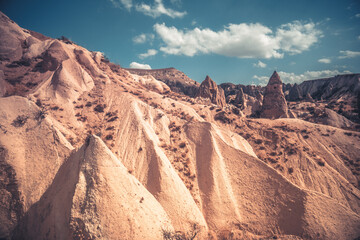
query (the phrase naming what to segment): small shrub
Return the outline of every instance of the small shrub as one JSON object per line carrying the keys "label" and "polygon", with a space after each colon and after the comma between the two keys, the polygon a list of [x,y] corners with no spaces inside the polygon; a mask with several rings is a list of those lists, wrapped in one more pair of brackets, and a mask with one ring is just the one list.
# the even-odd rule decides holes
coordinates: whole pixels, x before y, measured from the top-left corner
{"label": "small shrub", "polygon": [[47,113],[45,109],[42,109],[38,111],[35,116],[35,119],[39,121],[40,120],[44,119],[46,117]]}
{"label": "small shrub", "polygon": [[253,142],[255,142],[255,144],[261,144],[263,141],[261,139],[257,139]]}
{"label": "small shrub", "polygon": [[92,103],[90,102],[88,102],[84,105],[87,107],[91,107],[92,105]]}
{"label": "small shrub", "polygon": [[98,104],[94,109],[94,111],[99,112],[104,112],[104,110],[106,106],[105,104]]}
{"label": "small shrub", "polygon": [[13,121],[11,125],[13,125],[15,127],[22,127],[27,121],[28,117],[24,115],[21,115],[19,116]]}
{"label": "small shrub", "polygon": [[112,122],[116,120],[117,119],[119,118],[116,116],[114,117],[113,117],[107,120],[107,122]]}
{"label": "small shrub", "polygon": [[107,140],[113,140],[113,135],[112,134],[108,134],[105,138]]}
{"label": "small shrub", "polygon": [[183,142],[179,144],[180,149],[181,148],[184,148],[186,146],[185,142]]}
{"label": "small shrub", "polygon": [[292,169],[294,168],[290,167],[288,169],[288,173],[291,174],[292,174],[294,170]]}
{"label": "small shrub", "polygon": [[157,119],[161,119],[164,115],[163,113],[158,113],[157,118]]}
{"label": "small shrub", "polygon": [[325,162],[321,160],[318,160],[317,162],[319,166],[325,166]]}
{"label": "small shrub", "polygon": [[42,106],[41,100],[39,99],[36,100],[36,105],[40,107]]}

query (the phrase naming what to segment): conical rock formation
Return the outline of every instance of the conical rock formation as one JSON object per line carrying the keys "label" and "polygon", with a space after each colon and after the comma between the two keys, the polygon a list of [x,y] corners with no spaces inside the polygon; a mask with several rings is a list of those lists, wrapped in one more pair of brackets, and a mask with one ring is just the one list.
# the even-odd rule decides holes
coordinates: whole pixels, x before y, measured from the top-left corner
{"label": "conical rock formation", "polygon": [[288,99],[290,101],[298,101],[302,99],[302,98],[299,87],[297,83],[296,82],[292,88],[291,88],[289,92]]}
{"label": "conical rock formation", "polygon": [[208,76],[206,76],[205,80],[202,82],[200,86],[196,95],[196,97],[209,98],[213,104],[215,104],[223,107],[224,106],[226,105],[226,101],[223,89],[218,87],[216,83]]}
{"label": "conical rock formation", "polygon": [[263,118],[277,119],[278,118],[287,118],[288,116],[288,109],[284,94],[282,88],[282,81],[276,71],[275,70],[269,81],[265,89],[263,104],[260,116]]}

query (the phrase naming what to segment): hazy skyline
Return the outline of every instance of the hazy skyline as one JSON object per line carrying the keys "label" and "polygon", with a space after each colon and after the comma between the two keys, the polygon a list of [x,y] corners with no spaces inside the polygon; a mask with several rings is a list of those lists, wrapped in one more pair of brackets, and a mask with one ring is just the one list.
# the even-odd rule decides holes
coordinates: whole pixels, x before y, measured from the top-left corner
{"label": "hazy skyline", "polygon": [[76,43],[91,50],[104,52],[110,60],[124,67],[135,67],[158,68],[175,67],[200,83],[208,75],[218,83],[229,82],[247,84],[257,84],[266,82],[274,70],[278,71],[284,82],[294,82],[352,72],[358,73],[360,65],[360,3],[356,1],[236,1],[196,1],[174,0],[108,0],[70,1],[27,1],[14,0],[1,2],[1,10],[22,27],[36,31],[55,38],[64,35]]}

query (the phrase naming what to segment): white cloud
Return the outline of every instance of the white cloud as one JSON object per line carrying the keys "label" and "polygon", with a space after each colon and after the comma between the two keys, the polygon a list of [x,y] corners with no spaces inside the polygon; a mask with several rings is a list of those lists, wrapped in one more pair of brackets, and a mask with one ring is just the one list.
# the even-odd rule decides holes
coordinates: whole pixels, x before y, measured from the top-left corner
{"label": "white cloud", "polygon": [[154,38],[154,34],[141,34],[139,35],[134,37],[133,40],[134,43],[139,44],[145,43],[147,41],[152,41]]}
{"label": "white cloud", "polygon": [[155,18],[162,16],[160,15],[165,15],[170,17],[173,18],[180,18],[187,14],[186,12],[181,12],[168,8],[165,7],[162,1],[163,0],[154,0],[154,4],[152,5],[150,5],[143,3],[136,5],[135,8],[138,12],[141,12],[146,15]]}
{"label": "white cloud", "polygon": [[360,36],[358,36],[357,39],[360,40]]}
{"label": "white cloud", "polygon": [[297,54],[309,49],[312,45],[318,41],[318,38],[322,36],[322,32],[316,29],[314,23],[309,23],[303,24],[298,21],[294,21],[294,22],[282,25],[276,32],[276,37],[280,44],[282,50],[295,54]]}
{"label": "white cloud", "polygon": [[253,66],[255,67],[264,68],[268,65],[260,61],[257,62],[259,63],[254,63]]}
{"label": "white cloud", "polygon": [[343,55],[341,56],[337,57],[340,59],[353,58],[358,57],[360,56],[360,52],[345,50],[347,51],[340,51],[339,53]]}
{"label": "white cloud", "polygon": [[[320,71],[307,71],[302,74],[289,73],[280,71],[278,73],[284,84],[285,83],[300,83],[306,80],[318,79],[323,78],[330,77],[341,74],[348,74],[352,72],[348,71],[345,71],[341,72],[337,70],[324,70]],[[260,76],[255,75],[254,74],[253,79],[259,80],[260,85],[268,84],[267,83],[270,77],[268,76]]]}
{"label": "white cloud", "polygon": [[360,18],[360,13],[359,13],[355,15],[356,18]]}
{"label": "white cloud", "polygon": [[143,64],[135,62],[131,62],[129,66],[130,68],[141,69],[151,69],[151,66],[147,64]]}
{"label": "white cloud", "polygon": [[158,52],[158,51],[154,49],[150,49],[145,53],[139,54],[139,58],[142,59],[152,56],[155,56]]}
{"label": "white cloud", "polygon": [[327,58],[322,58],[318,60],[319,63],[323,63],[327,64],[331,63],[331,59]]}
{"label": "white cloud", "polygon": [[126,9],[130,11],[130,9],[131,9],[133,5],[132,4],[132,0],[110,0],[110,1],[115,7],[120,8],[121,6],[121,5],[126,8]]}
{"label": "white cloud", "polygon": [[197,28],[190,30],[180,30],[175,27],[168,27],[163,23],[154,25],[154,29],[165,45],[159,49],[167,54],[193,56],[200,53],[205,54],[213,53],[226,56],[244,58],[282,58],[285,52],[292,54],[297,54],[309,49],[321,36],[321,31],[316,29],[314,23],[309,23],[303,24],[297,21],[280,26],[275,33],[269,28],[259,23],[251,24],[244,23],[238,24],[230,24],[220,31],[216,32],[208,28],[203,29]]}

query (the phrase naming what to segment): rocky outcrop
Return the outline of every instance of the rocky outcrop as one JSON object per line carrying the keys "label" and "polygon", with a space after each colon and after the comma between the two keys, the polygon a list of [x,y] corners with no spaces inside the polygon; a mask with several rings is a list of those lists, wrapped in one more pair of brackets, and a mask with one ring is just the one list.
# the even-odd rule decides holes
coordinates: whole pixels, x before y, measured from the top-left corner
{"label": "rocky outcrop", "polygon": [[237,105],[240,105],[238,106],[242,109],[244,108],[245,100],[244,91],[243,93],[242,87],[237,93],[234,101],[235,101]]}
{"label": "rocky outcrop", "polygon": [[278,118],[287,118],[288,116],[288,109],[284,94],[282,88],[282,81],[276,71],[275,70],[269,81],[265,89],[265,93],[264,96],[262,109],[260,115],[263,118],[277,119]]}
{"label": "rocky outcrop", "polygon": [[211,102],[222,107],[226,105],[226,102],[224,92],[222,89],[223,88],[218,88],[217,84],[208,76],[206,76],[205,80],[202,82],[200,86],[196,95],[196,97],[208,98],[212,101]]}

